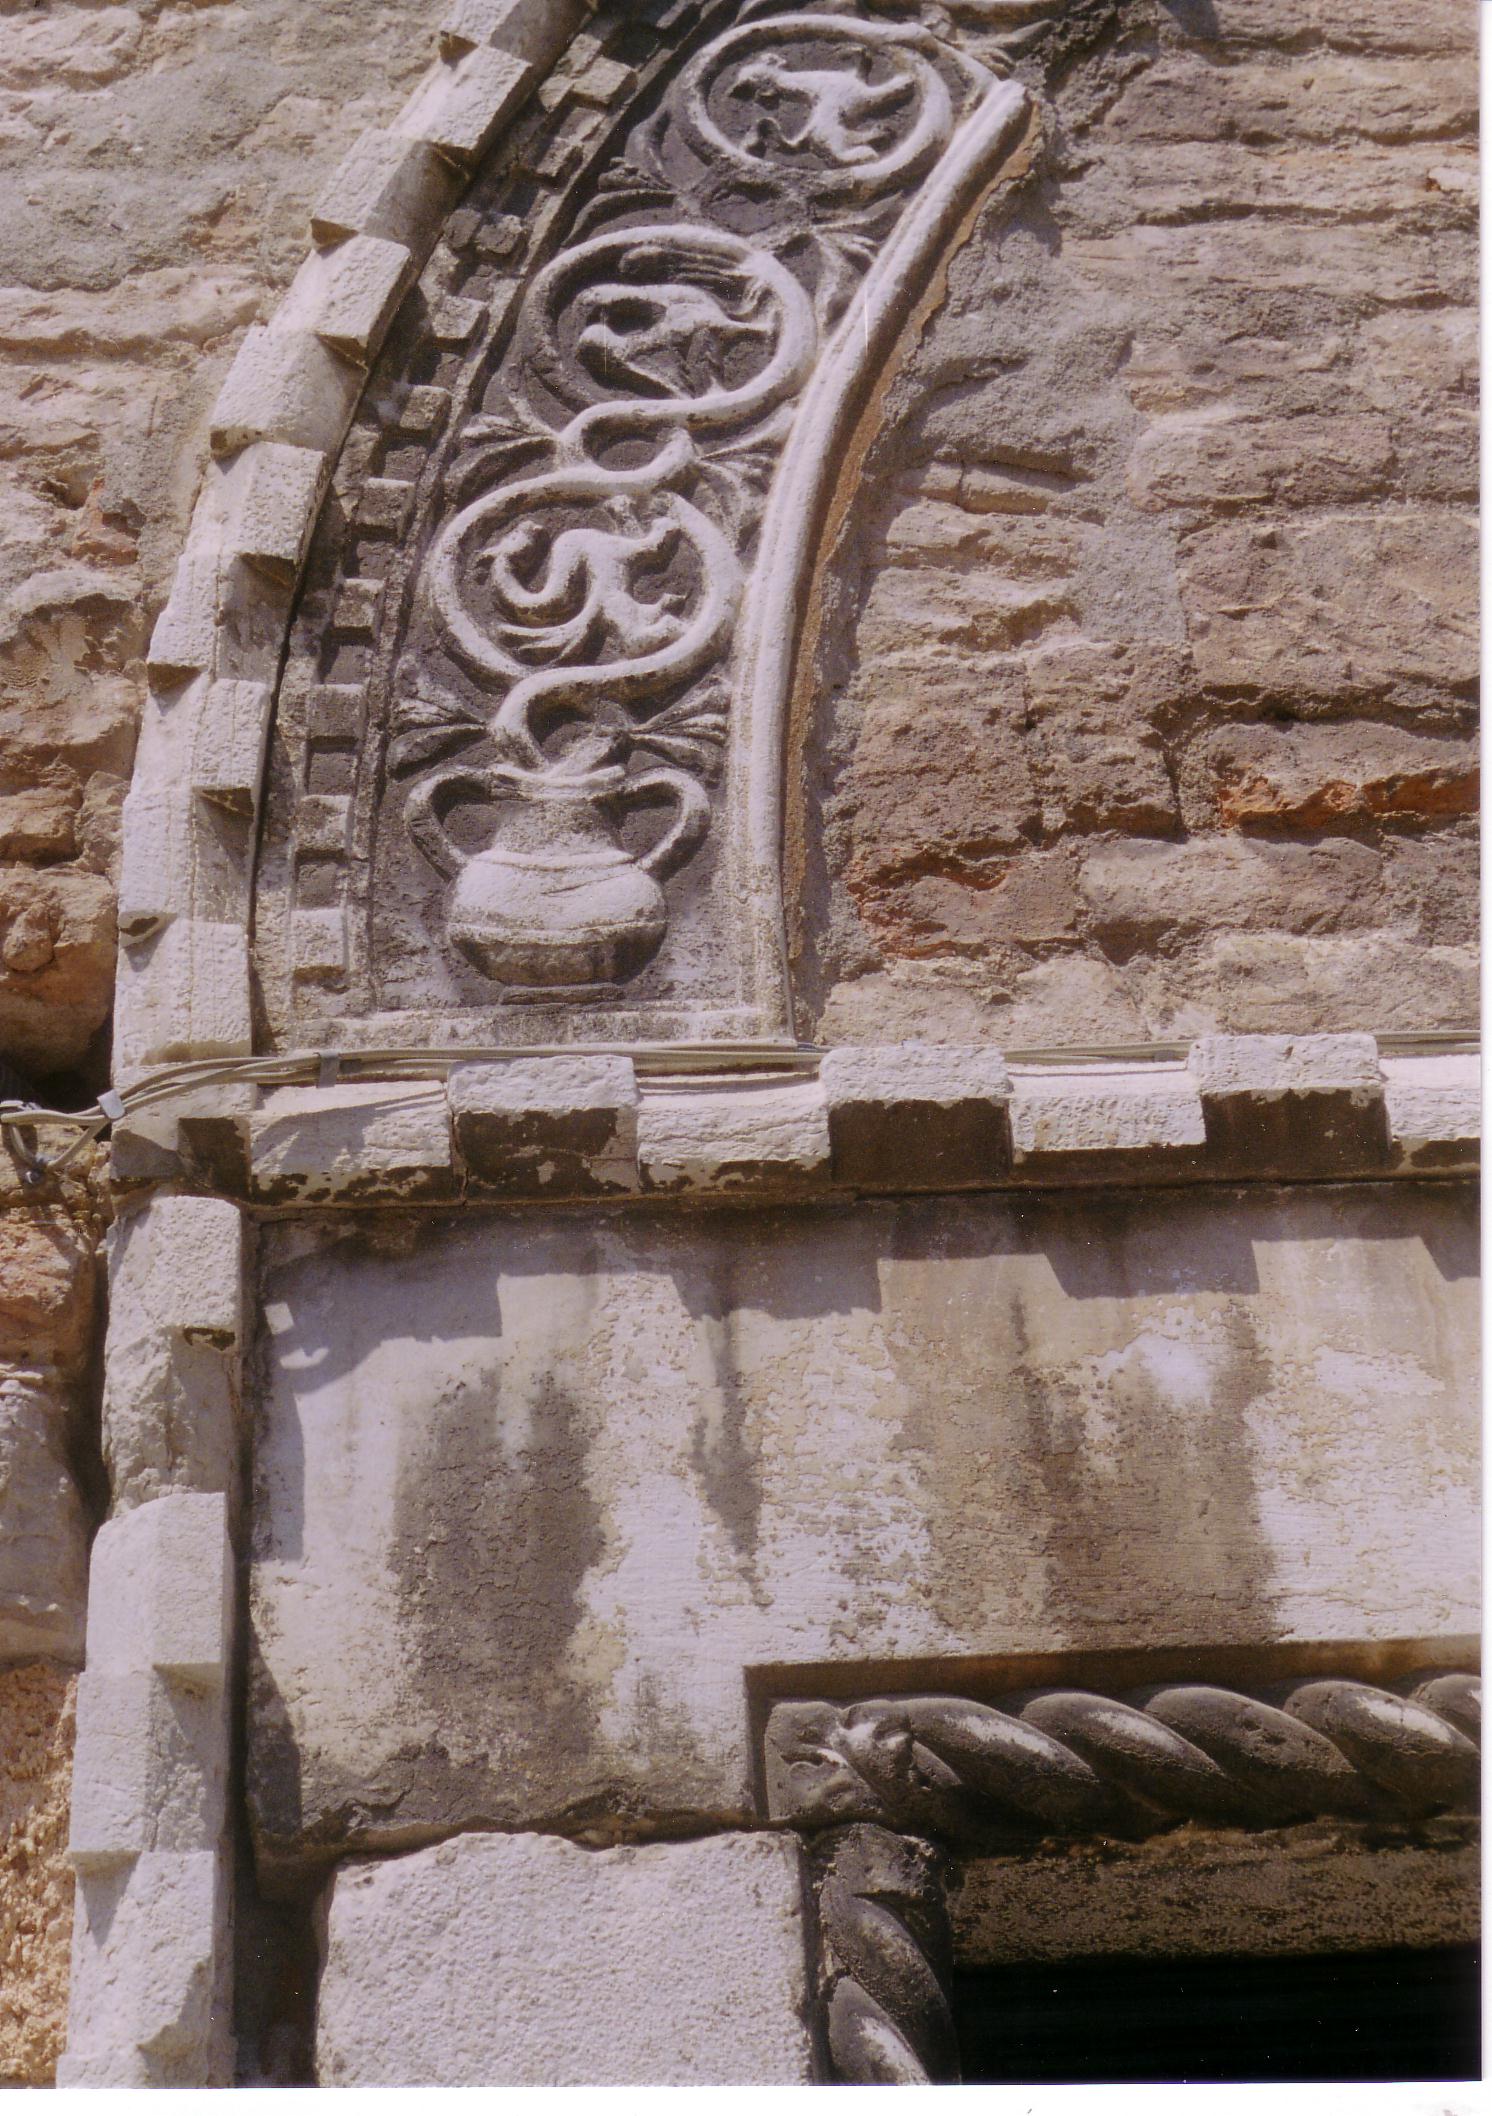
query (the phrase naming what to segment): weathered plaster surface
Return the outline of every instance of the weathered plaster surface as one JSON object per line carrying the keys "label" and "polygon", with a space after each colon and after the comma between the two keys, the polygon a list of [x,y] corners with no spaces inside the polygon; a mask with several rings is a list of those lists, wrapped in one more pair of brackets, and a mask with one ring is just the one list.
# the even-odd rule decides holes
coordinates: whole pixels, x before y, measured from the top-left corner
{"label": "weathered plaster surface", "polygon": [[1121,1646],[1431,1637],[1475,1629],[1475,1308],[1469,1199],[1447,1187],[1100,1196],[892,1204],[826,1211],[591,1214],[279,1228],[265,1238],[255,1499],[251,1791],[263,1851],[273,1864],[307,1845],[399,1844],[478,1819],[518,1828],[745,1815],[751,1800],[744,1671],[752,1665],[1024,1654]]}

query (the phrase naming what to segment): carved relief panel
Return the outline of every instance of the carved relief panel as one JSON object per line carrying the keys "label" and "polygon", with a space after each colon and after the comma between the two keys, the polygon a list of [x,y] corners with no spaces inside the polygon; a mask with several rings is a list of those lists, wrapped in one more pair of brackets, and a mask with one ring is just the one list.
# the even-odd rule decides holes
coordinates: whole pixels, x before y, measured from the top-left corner
{"label": "carved relief panel", "polygon": [[908,18],[846,8],[692,7],[586,34],[456,217],[375,374],[321,524],[280,696],[258,888],[257,955],[266,1029],[280,1042],[528,1044],[565,1040],[778,1037],[789,1030],[779,896],[781,729],[817,534],[866,391],[954,229],[1027,125],[1027,93],[998,67]]}

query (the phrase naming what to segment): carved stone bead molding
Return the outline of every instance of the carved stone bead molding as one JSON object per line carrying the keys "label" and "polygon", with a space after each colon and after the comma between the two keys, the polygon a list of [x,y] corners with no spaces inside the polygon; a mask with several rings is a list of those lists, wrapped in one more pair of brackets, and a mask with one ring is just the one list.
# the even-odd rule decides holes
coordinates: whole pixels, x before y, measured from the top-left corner
{"label": "carved stone bead molding", "polygon": [[935,1847],[871,1824],[831,1831],[814,1846],[820,1938],[819,1997],[830,2063],[840,2083],[868,2085],[957,2084],[960,2077],[956,2034],[946,1990],[953,1963],[941,1858]]}
{"label": "carved stone bead molding", "polygon": [[1117,1699],[1074,1688],[1022,1692],[993,1706],[951,1696],[879,1698],[844,1707],[818,1701],[774,1705],[765,1734],[769,1816],[801,1827],[871,1822],[962,1844],[1098,1835],[1140,1837],[1185,1821],[1263,1829],[1323,1816],[1399,1822],[1475,1807],[1479,1791],[1480,1679],[1469,1673],[1435,1673],[1391,1691],[1331,1676],[1283,1683],[1257,1695],[1196,1683],[1159,1683]]}
{"label": "carved stone bead molding", "polygon": [[256,910],[256,955],[269,1035],[279,1044],[341,1048],[769,1038],[790,1034],[779,851],[787,700],[820,531],[865,401],[967,215],[1033,130],[1031,92],[1006,71],[1059,2],[947,12],[834,0],[705,0],[705,5],[602,8],[485,164],[376,366],[316,537],[278,702]]}
{"label": "carved stone bead molding", "polygon": [[812,1197],[1193,1182],[1366,1180],[1467,1174],[1478,1165],[1479,1087],[1475,1053],[1390,1057],[1366,1036],[1204,1038],[1182,1059],[1011,1066],[993,1048],[907,1045],[799,1054],[773,1071],[688,1077],[679,1053],[518,1056],[450,1064],[445,1078],[362,1080],[351,1061],[335,1084],[319,1084],[315,1060],[302,1067],[303,1083],[220,1086],[164,1102],[115,1126],[114,1179],[124,1185],[163,1183],[214,1190],[260,1204],[706,1196]]}

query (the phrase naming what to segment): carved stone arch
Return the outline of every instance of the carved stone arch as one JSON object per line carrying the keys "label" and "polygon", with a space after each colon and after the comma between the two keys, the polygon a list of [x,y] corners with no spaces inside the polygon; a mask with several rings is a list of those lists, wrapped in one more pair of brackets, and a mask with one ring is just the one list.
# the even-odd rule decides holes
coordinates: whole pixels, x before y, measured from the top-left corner
{"label": "carved stone arch", "polygon": [[1033,127],[1031,92],[1016,75],[1047,38],[1056,0],[912,11],[854,0],[746,0],[589,10],[577,0],[456,0],[434,66],[392,128],[359,141],[313,214],[314,249],[273,321],[248,335],[211,422],[215,462],[150,653],[152,699],[126,820],[118,1068],[276,1048],[791,1039],[780,855],[785,713],[819,538],[844,456],[875,380],[958,230]]}

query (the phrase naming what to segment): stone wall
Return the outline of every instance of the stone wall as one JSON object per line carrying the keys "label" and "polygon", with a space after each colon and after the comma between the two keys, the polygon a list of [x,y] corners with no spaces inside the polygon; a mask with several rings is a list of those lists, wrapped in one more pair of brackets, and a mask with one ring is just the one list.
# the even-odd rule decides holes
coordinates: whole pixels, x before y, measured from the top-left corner
{"label": "stone wall", "polygon": [[1051,155],[1013,213],[993,208],[950,273],[948,305],[926,326],[891,402],[897,429],[871,457],[831,588],[801,807],[803,1029],[827,1042],[934,1033],[1019,1046],[1141,1042],[1208,1030],[1425,1029],[1474,1020],[1476,563],[1474,9],[1464,0],[1397,8],[1171,0],[1128,12],[1129,33],[1078,62],[1058,89]]}
{"label": "stone wall", "polygon": [[[1015,209],[980,222],[909,357],[831,567],[795,829],[803,1032],[830,1041],[1123,1042],[1227,1028],[1442,1027],[1471,1018],[1474,884],[1470,818],[1473,12],[1468,0],[1305,0],[1283,12],[1267,0],[1129,0],[1116,37],[1105,6],[1079,1],[1052,150]],[[395,110],[431,55],[442,9],[421,0],[0,2],[0,1058],[57,1101],[85,1102],[107,1079],[119,822],[144,690],[143,658],[206,463],[208,411],[247,327],[269,314],[306,250],[308,207],[351,141]],[[99,1242],[111,1205],[101,1166],[35,1191],[0,1152],[0,2081],[50,2079],[62,2037],[72,1892],[63,1852],[87,1539],[106,1498],[98,1438]],[[744,1567],[754,1486],[729,1391],[690,1443],[705,1491],[731,1489],[717,1537],[725,1569]],[[730,1301],[708,1295],[705,1350],[728,1370]],[[539,1525],[573,1542],[563,1462]]]}
{"label": "stone wall", "polygon": [[104,1079],[114,956],[113,896],[120,806],[129,776],[150,625],[166,594],[206,455],[206,416],[242,331],[270,310],[307,248],[307,216],[318,186],[359,131],[395,108],[431,54],[437,11],[418,0],[337,0],[310,10],[292,0],[217,6],[32,4],[0,3],[0,817],[0,1055],[40,1076],[86,1070],[90,1088]]}
{"label": "stone wall", "polygon": [[[82,0],[0,0],[0,1057],[53,1100],[86,1101],[107,1080],[119,818],[144,690],[143,648],[171,577],[206,454],[206,415],[242,330],[270,309],[304,253],[310,201],[353,136],[397,104],[430,54],[434,12],[418,0],[343,0],[310,11],[290,0],[242,6],[88,5]],[[87,1528],[102,1503],[97,1431],[97,1244],[105,1208],[99,1179],[28,1190],[12,1157],[0,1151],[0,1930],[0,2082],[34,2084],[51,2080],[65,2026],[73,1883],[65,1862],[74,1662],[81,1659]]]}

